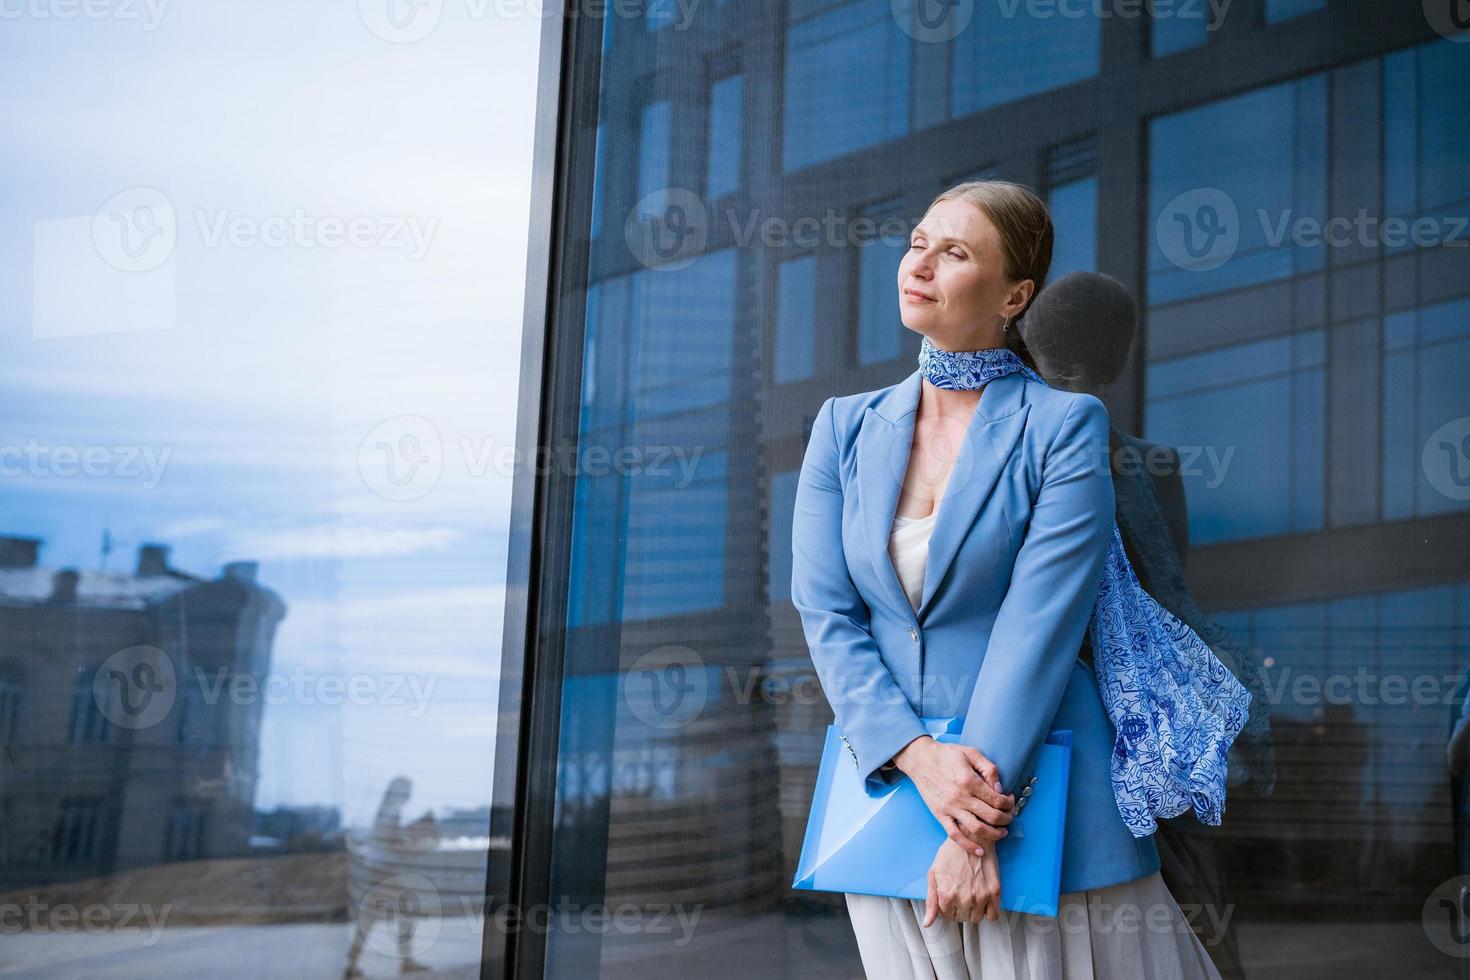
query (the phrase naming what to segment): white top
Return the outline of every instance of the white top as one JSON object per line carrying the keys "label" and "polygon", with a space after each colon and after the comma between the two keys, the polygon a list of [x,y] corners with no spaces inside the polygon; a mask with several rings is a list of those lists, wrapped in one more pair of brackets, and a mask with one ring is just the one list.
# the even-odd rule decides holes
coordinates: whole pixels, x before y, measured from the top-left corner
{"label": "white top", "polygon": [[924,518],[896,517],[890,538],[889,553],[900,582],[913,608],[917,611],[921,600],[930,541],[937,509]]}

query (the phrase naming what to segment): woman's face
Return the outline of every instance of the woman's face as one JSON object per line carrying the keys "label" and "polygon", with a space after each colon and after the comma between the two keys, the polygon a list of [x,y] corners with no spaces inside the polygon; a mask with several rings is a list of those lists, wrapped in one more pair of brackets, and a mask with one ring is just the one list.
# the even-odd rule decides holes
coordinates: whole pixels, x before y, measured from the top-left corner
{"label": "woman's face", "polygon": [[1009,284],[1005,279],[998,232],[981,210],[962,200],[945,200],[934,205],[910,235],[910,246],[899,267],[897,278],[902,323],[908,328],[928,337],[935,346],[948,350],[968,350],[1005,345],[1004,319],[1021,313],[1035,286],[1030,278]]}

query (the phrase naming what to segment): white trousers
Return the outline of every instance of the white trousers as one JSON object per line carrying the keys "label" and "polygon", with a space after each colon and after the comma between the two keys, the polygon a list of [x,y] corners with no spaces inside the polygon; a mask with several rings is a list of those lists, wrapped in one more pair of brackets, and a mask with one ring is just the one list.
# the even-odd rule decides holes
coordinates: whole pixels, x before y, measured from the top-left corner
{"label": "white trousers", "polygon": [[[1221,980],[1204,946],[1157,872],[1138,879],[1105,888],[1062,894],[1056,918],[1004,911],[999,920],[965,924],[941,917],[925,930],[923,901],[854,894],[846,895],[849,913],[868,980]],[[1194,919],[1207,936],[1227,910],[1202,910]]]}

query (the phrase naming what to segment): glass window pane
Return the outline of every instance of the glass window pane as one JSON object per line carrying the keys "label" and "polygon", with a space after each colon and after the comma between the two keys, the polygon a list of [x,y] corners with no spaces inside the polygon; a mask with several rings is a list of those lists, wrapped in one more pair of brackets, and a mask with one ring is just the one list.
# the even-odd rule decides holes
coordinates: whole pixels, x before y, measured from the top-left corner
{"label": "glass window pane", "polygon": [[[1148,296],[1151,303],[1169,302],[1278,279],[1322,265],[1322,244],[1295,233],[1300,221],[1325,223],[1326,100],[1324,79],[1320,76],[1249,92],[1199,108],[1158,118],[1151,127],[1150,239]],[[1214,162],[1208,181],[1202,181],[1196,164],[1202,155]]]}
{"label": "glass window pane", "polygon": [[954,40],[951,96],[953,116],[962,116],[1097,75],[1101,55],[1100,22],[1093,5],[1045,4],[1018,7],[1005,3],[975,3],[972,18]]}
{"label": "glass window pane", "polygon": [[1266,18],[1268,23],[1277,23],[1305,15],[1326,8],[1326,0],[1266,0]]}
{"label": "glass window pane", "polygon": [[1047,279],[1053,283],[1072,271],[1097,271],[1097,204],[1098,182],[1096,177],[1089,177],[1052,188],[1048,200],[1056,230],[1051,268]]}
{"label": "glass window pane", "polygon": [[4,929],[5,971],[27,976],[261,977],[479,973],[489,836],[515,423],[530,174],[539,20],[502,21],[495,34],[451,4],[432,17],[268,0],[236,7],[183,0],[134,8],[105,4],[59,18],[16,9],[0,33],[0,112],[7,134],[0,249],[0,453],[6,460],[0,566],[0,893],[40,910],[34,925]]}
{"label": "glass window pane", "polygon": [[736,190],[739,184],[743,141],[741,136],[743,87],[741,75],[731,75],[716,82],[711,91],[709,126],[710,138],[707,195],[712,200]]}
{"label": "glass window pane", "polygon": [[784,120],[782,144],[783,169],[788,172],[874,145],[910,130],[909,92],[911,37],[902,30],[887,0],[853,0],[800,20],[794,10],[785,36]]}
{"label": "glass window pane", "polygon": [[784,261],[779,265],[776,319],[776,339],[774,357],[774,379],[778,382],[787,382],[811,376],[815,368],[815,321],[818,314],[816,291],[816,257],[812,254]]}

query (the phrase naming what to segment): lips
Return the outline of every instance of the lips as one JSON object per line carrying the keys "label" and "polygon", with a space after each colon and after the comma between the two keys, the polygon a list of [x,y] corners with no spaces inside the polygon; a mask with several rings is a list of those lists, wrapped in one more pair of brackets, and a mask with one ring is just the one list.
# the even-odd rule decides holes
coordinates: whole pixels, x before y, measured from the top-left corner
{"label": "lips", "polygon": [[911,299],[934,302],[934,297],[928,295],[911,289],[905,289],[905,295]]}

